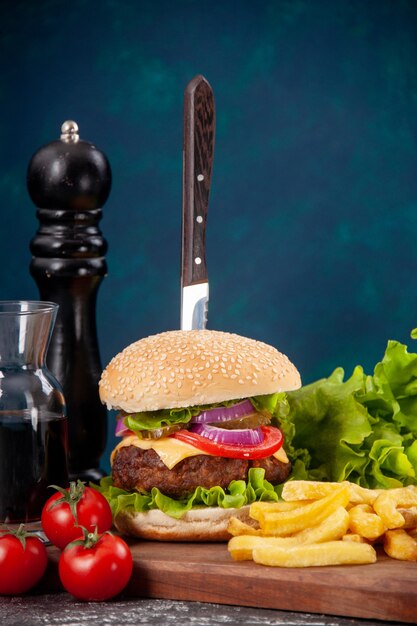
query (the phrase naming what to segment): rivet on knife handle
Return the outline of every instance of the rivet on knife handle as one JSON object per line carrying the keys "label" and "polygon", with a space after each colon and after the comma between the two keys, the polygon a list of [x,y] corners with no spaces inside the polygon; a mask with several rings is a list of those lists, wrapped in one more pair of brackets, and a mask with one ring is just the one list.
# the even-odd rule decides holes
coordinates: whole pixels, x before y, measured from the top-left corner
{"label": "rivet on knife handle", "polygon": [[208,299],[208,278],[205,247],[206,226],[214,150],[215,130],[215,109],[213,92],[207,80],[199,74],[189,82],[184,93],[184,136],[183,167],[183,198],[181,276],[182,297],[181,304],[181,329],[205,328]]}

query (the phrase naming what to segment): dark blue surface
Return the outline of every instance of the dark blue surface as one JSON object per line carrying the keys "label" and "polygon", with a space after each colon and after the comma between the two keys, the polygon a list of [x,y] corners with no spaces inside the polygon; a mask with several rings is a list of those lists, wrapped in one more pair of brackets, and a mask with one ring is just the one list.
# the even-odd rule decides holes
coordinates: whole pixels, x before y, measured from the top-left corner
{"label": "dark blue surface", "polygon": [[182,102],[184,86],[197,72],[205,75],[214,89],[217,107],[216,149],[207,239],[210,288],[209,326],[263,339],[287,353],[298,366],[305,382],[328,374],[340,364],[349,372],[359,362],[371,371],[390,337],[408,342],[409,331],[417,324],[417,5],[413,0],[373,0],[157,1],[41,0],[37,2],[2,0],[0,28],[0,298],[35,298],[38,292],[29,274],[29,242],[38,225],[26,188],[26,168],[33,151],[57,137],[64,119],[76,119],[83,138],[95,142],[107,155],[113,168],[114,187],[104,210],[102,230],[109,243],[109,275],[100,289],[97,315],[103,365],[126,344],[145,335],[179,326],[179,272],[182,160]]}

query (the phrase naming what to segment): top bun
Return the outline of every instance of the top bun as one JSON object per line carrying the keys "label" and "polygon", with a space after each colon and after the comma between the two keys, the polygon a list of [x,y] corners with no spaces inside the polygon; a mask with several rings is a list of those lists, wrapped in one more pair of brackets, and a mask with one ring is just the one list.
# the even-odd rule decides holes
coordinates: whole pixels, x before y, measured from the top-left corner
{"label": "top bun", "polygon": [[100,399],[110,408],[118,409],[130,413],[202,405],[296,389],[301,385],[299,372],[286,356],[268,344],[234,334],[210,330],[189,330],[185,331],[170,331],[147,337],[131,344],[113,358],[103,373],[99,385]]}

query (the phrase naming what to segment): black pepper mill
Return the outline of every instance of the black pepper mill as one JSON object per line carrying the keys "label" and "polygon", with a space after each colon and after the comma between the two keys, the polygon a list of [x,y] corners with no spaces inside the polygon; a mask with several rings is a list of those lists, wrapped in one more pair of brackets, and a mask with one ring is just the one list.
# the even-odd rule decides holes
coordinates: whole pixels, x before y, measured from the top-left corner
{"label": "black pepper mill", "polygon": [[62,385],[67,405],[69,421],[69,461],[70,477],[96,481],[104,474],[99,468],[100,458],[105,449],[107,432],[107,411],[100,401],[98,393],[98,383],[101,373],[101,368],[96,325],[96,300],[98,288],[107,271],[105,256],[107,245],[98,226],[103,213],[101,208],[109,196],[111,185],[111,169],[106,156],[93,145],[79,139],[77,123],[68,120],[61,127],[61,138],[42,147],[33,155],[28,168],[27,183],[30,196],[36,206],[40,226],[30,245],[32,256],[30,271],[38,286],[41,299],[59,303],[58,317],[48,354],[48,366]]}

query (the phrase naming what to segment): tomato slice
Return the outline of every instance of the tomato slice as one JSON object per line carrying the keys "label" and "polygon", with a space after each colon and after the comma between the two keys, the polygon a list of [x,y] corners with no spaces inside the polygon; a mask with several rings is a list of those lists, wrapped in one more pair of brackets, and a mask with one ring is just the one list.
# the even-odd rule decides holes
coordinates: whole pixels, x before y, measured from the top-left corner
{"label": "tomato slice", "polygon": [[261,426],[264,436],[263,442],[254,446],[249,445],[227,444],[223,444],[215,442],[207,438],[187,430],[181,430],[169,436],[189,444],[203,451],[214,455],[228,458],[247,459],[257,459],[264,458],[271,455],[283,446],[283,436],[281,432],[278,428],[271,426]]}

